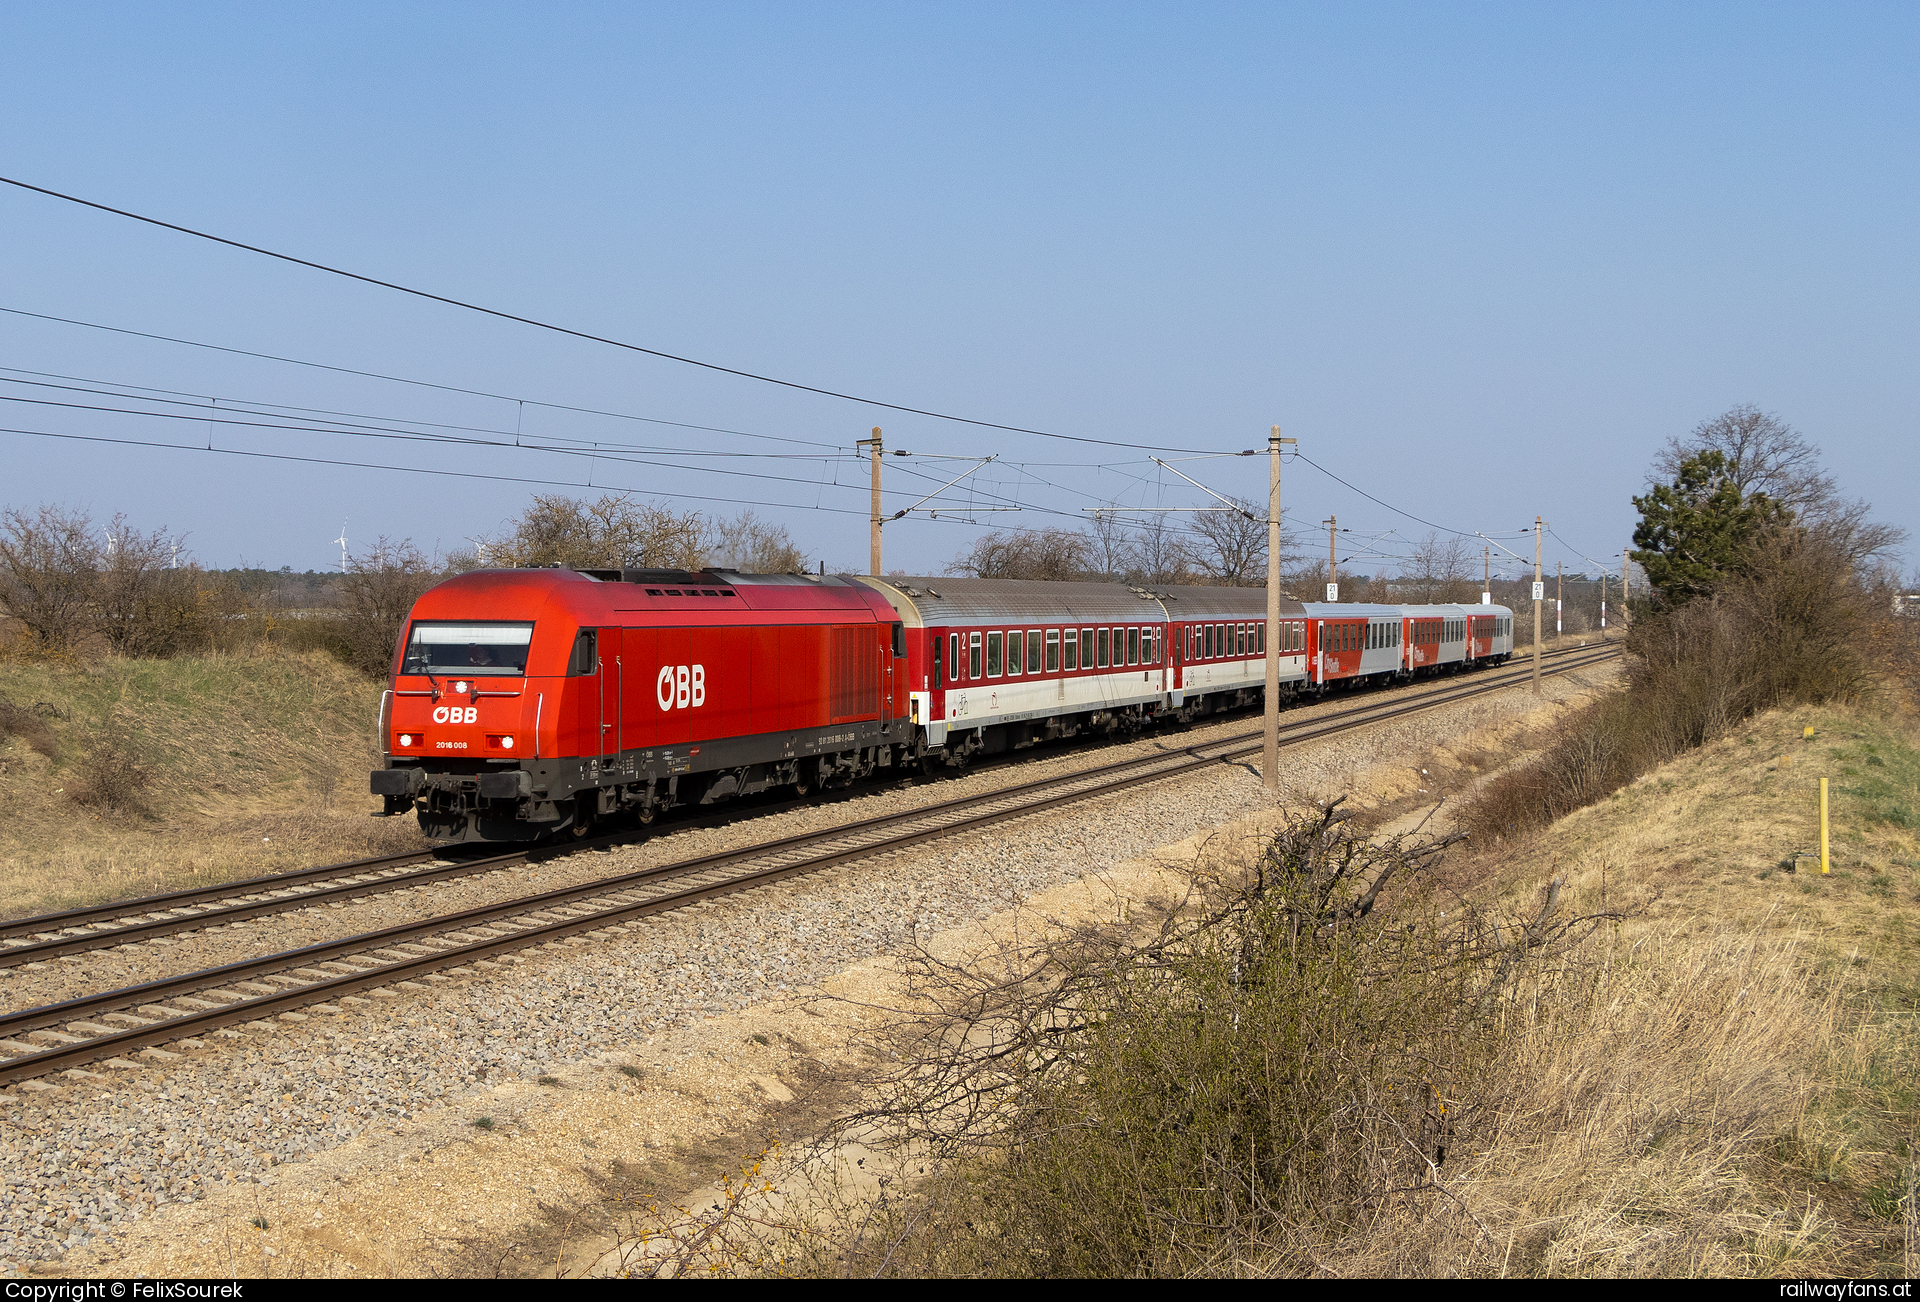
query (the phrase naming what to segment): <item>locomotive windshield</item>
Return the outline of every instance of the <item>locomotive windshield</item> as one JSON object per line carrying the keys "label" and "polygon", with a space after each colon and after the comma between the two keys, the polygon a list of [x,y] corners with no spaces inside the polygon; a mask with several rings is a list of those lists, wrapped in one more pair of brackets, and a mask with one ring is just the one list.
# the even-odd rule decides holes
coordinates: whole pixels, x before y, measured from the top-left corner
{"label": "locomotive windshield", "polygon": [[429,674],[450,676],[525,675],[533,623],[415,621],[412,626],[401,673],[411,675]]}

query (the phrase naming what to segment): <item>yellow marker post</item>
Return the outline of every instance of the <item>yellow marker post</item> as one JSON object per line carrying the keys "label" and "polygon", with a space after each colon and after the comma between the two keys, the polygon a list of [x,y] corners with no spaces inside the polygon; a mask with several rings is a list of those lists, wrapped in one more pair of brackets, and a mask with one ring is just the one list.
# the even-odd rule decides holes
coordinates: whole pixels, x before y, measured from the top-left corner
{"label": "yellow marker post", "polygon": [[1830,873],[1829,849],[1829,817],[1828,778],[1823,776],[1820,780],[1820,835],[1821,871],[1824,876]]}

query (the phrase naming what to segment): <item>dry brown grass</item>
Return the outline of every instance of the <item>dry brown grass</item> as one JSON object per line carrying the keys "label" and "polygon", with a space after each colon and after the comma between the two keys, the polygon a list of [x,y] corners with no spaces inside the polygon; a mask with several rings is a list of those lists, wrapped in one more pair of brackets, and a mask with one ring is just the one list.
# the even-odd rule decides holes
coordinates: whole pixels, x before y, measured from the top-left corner
{"label": "dry brown grass", "polygon": [[156,660],[104,659],[69,668],[43,664],[0,665],[0,699],[30,704],[31,726],[0,738],[0,794],[11,816],[0,828],[0,916],[15,916],[425,845],[411,819],[373,819],[379,803],[366,794],[367,773],[377,762],[371,734],[380,688],[323,653],[287,653],[268,646],[244,653]]}
{"label": "dry brown grass", "polygon": [[[1460,877],[1486,916],[1529,917],[1557,881],[1559,916],[1620,914],[1575,950],[1531,967],[1498,1004],[1497,1053],[1489,1066],[1444,1099],[1460,1127],[1444,1158],[1415,1179],[1394,1178],[1364,1214],[1329,1217],[1323,1200],[1308,1214],[1243,1215],[1210,1251],[1182,1256],[1130,1247],[1154,1271],[1231,1275],[1702,1276],[1910,1275],[1916,1267],[1920,1053],[1920,730],[1861,709],[1825,707],[1767,713]],[[773,1219],[808,1227],[785,1268],[811,1273],[1074,1273],[1077,1264],[1037,1244],[1036,1219],[1005,1224],[1015,1193],[1042,1207],[1048,1186],[1018,1190],[1012,1155],[934,1165],[927,1146],[907,1148],[883,1195],[824,1201]],[[1056,1166],[1035,1176],[1073,1190],[1059,1232],[1092,1215],[1109,1191],[1088,1171]],[[1817,778],[1833,782],[1834,872],[1821,878],[1816,857],[1787,872],[1780,861],[1817,844]],[[1224,1099],[1235,1090],[1218,1043],[1185,1077],[1195,1098]],[[1140,1172],[1151,1178],[1163,1143],[1152,1126],[1129,1128]],[[1177,1035],[1148,1036],[1160,1053]],[[1350,1175],[1362,1187],[1385,1170]],[[1382,908],[1414,908],[1411,895]]]}

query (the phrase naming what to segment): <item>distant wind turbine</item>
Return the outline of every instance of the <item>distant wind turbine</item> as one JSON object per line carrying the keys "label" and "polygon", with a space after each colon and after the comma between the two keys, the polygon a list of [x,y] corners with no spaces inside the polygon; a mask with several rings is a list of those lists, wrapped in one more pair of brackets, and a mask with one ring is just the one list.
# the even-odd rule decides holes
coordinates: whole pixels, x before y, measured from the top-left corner
{"label": "distant wind turbine", "polygon": [[341,566],[343,575],[348,572],[348,558],[346,528],[346,521],[343,520],[342,533],[334,542],[341,546],[342,550]]}

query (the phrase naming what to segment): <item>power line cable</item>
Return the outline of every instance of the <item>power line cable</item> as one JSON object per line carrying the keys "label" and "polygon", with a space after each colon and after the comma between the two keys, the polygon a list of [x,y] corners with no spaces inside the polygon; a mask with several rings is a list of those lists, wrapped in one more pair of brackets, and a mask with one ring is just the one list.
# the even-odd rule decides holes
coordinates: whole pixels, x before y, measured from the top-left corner
{"label": "power line cable", "polygon": [[210,351],[418,387],[560,411],[764,440],[837,448],[842,445],[708,426],[510,395],[271,354],[2,306],[0,312],[14,315]]}
{"label": "power line cable", "polygon": [[[2,402],[205,424],[306,433],[330,433],[354,437],[391,439],[395,441],[437,443],[536,452],[687,471],[813,485],[817,482],[758,471],[734,470],[721,467],[695,467],[613,452],[574,448],[533,447],[470,437],[345,426],[337,422],[300,424],[241,420],[215,413],[212,407],[201,413],[156,412],[0,394]],[[895,497],[904,495],[893,489]]]}
{"label": "power line cable", "polygon": [[442,469],[377,464],[364,462],[188,444],[176,444],[19,428],[0,427],[0,433],[14,434],[62,440],[190,452],[391,472],[567,488],[585,488],[599,491],[684,498],[688,500],[853,515],[865,518],[869,512],[855,508],[840,508],[668,492],[609,485]]}
{"label": "power line cable", "polygon": [[[520,433],[499,429],[316,408],[251,399],[219,397],[127,383],[0,366],[0,382],[169,405],[198,407],[219,403],[219,409],[259,415],[277,415],[287,412],[385,422],[385,426],[359,426],[366,429],[405,426],[516,438],[516,445],[533,450],[551,450],[541,446],[546,442],[684,456],[816,461],[829,459],[856,460],[858,455],[849,451],[826,453],[771,453],[707,450],[584,439],[557,435]],[[315,425],[343,425],[351,423],[344,420],[323,420]],[[42,376],[39,380],[13,379],[11,375]],[[48,382],[57,379],[76,381],[66,385]],[[149,398],[146,394],[168,395]]]}
{"label": "power line cable", "polygon": [[1163,451],[1202,452],[1209,450],[1170,448],[1063,434],[983,420],[877,400],[678,355],[452,298],[260,247],[2,176],[0,182],[26,190],[175,232],[446,305],[641,354],[798,391],[939,420],[1066,441]]}

